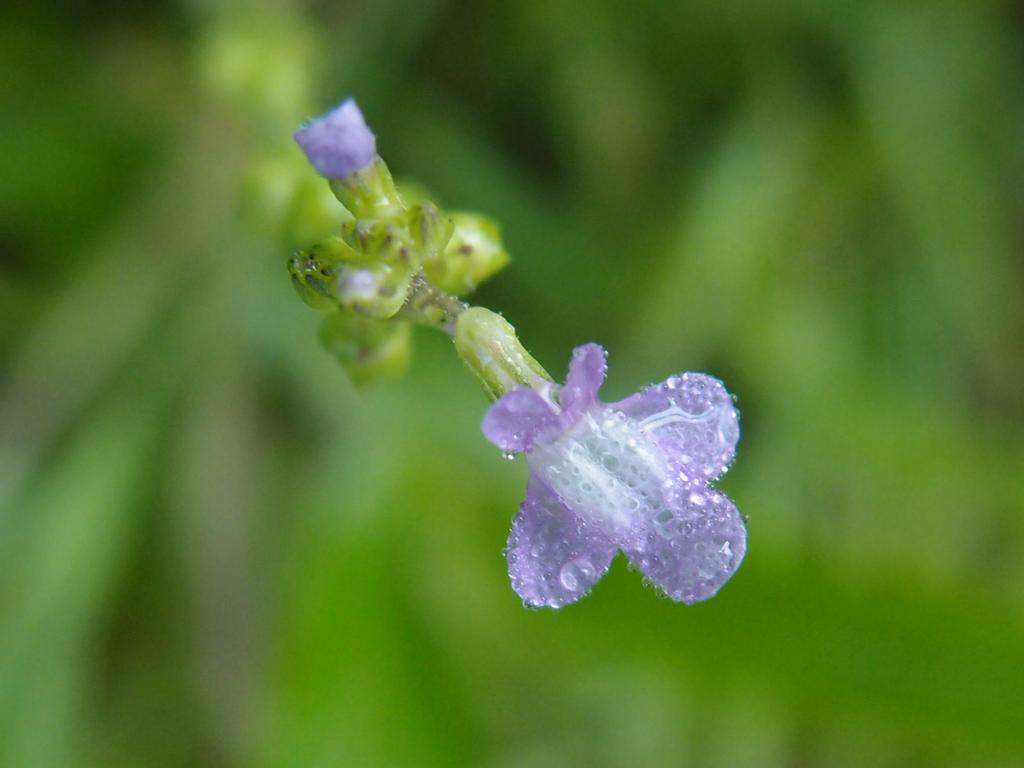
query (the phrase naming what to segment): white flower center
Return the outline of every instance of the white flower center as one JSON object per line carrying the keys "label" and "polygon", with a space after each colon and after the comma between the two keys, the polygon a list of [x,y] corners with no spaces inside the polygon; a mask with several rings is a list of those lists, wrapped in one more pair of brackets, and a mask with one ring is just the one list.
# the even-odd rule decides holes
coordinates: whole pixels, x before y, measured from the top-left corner
{"label": "white flower center", "polygon": [[671,483],[667,466],[660,449],[637,422],[609,408],[591,410],[571,429],[550,444],[537,446],[529,455],[531,468],[577,513],[585,516],[611,532],[630,528],[642,519],[656,515],[664,509],[666,483]]}

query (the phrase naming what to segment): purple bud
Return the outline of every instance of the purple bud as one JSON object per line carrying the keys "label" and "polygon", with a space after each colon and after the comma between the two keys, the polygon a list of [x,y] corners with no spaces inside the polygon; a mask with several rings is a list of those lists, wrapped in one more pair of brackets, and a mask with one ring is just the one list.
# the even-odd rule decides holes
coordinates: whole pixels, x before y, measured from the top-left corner
{"label": "purple bud", "polygon": [[294,138],[319,175],[332,179],[344,179],[368,165],[376,155],[376,138],[366,124],[361,111],[355,101],[349,98],[326,114],[308,121],[294,134]]}

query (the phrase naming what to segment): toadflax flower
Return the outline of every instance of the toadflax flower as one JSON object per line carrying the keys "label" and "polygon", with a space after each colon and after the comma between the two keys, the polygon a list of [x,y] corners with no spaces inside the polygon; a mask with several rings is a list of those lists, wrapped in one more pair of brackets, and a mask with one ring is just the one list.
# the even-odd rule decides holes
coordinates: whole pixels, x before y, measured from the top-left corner
{"label": "toadflax flower", "polygon": [[376,155],[376,140],[366,123],[362,113],[355,101],[351,98],[344,101],[328,113],[307,122],[294,134],[294,138],[318,174],[329,179],[344,179],[370,164]]}
{"label": "toadflax flower", "polygon": [[615,404],[602,404],[597,395],[606,373],[605,351],[595,343],[576,348],[557,404],[532,389],[520,387],[507,392],[488,411],[481,426],[486,437],[506,453],[526,453],[530,471],[527,494],[511,529],[506,552],[512,587],[527,604],[557,608],[582,598],[605,573],[618,550],[672,600],[691,603],[712,597],[737,569],[746,551],[746,529],[733,501],[707,484],[727,471],[739,437],[738,414],[731,397],[719,380],[700,373],[686,373],[649,387]]}
{"label": "toadflax flower", "polygon": [[729,468],[739,436],[738,413],[719,379],[689,372],[647,388],[615,404],[602,404],[597,395],[607,370],[604,349],[593,343],[575,349],[565,384],[560,386],[525,349],[508,320],[481,306],[471,306],[462,298],[508,262],[497,224],[482,215],[443,211],[425,199],[408,205],[397,188],[356,103],[350,99],[296,131],[294,138],[349,215],[338,234],[292,257],[288,265],[294,285],[306,303],[327,314],[321,337],[358,382],[400,370],[408,357],[409,323],[432,327],[452,337],[455,351],[495,402],[484,417],[483,434],[507,454],[526,453],[530,471],[526,498],[513,524],[506,551],[512,586],[527,605],[559,608],[584,596],[606,571],[620,548],[647,579],[673,600],[690,603],[711,598],[737,569],[746,552],[746,529],[732,500],[709,485]]}

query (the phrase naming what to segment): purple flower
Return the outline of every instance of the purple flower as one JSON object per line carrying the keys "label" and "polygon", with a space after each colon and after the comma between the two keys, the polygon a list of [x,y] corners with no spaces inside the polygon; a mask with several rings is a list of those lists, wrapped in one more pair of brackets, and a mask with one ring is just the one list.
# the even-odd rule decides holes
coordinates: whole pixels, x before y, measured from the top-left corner
{"label": "purple flower", "polygon": [[746,551],[746,528],[732,500],[707,484],[727,471],[739,437],[738,414],[731,397],[719,380],[700,373],[686,373],[649,387],[615,404],[604,404],[596,396],[606,374],[605,352],[597,343],[576,348],[557,406],[532,389],[517,388],[502,396],[488,411],[482,424],[485,436],[506,453],[526,452],[530,473],[527,495],[512,526],[506,551],[512,587],[528,605],[558,608],[582,598],[603,575],[620,548],[632,563],[672,600],[691,603],[712,597],[737,569]]}
{"label": "purple flower", "polygon": [[361,111],[355,101],[349,98],[326,114],[309,121],[294,134],[294,138],[318,173],[328,179],[344,179],[368,165],[376,155],[376,139],[366,124]]}

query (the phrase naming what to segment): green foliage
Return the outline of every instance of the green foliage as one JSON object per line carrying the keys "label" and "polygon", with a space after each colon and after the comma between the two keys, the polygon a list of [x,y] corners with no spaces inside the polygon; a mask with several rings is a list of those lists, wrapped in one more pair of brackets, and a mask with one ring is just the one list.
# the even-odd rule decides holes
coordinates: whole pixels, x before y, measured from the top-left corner
{"label": "green foliage", "polygon": [[[1020,714],[1024,675],[1024,460],[1021,89],[1020,10],[1007,3],[656,3],[568,2],[216,5],[169,1],[128,8],[4,6],[0,35],[5,130],[0,133],[0,237],[0,766],[674,766],[1016,766],[1024,760]],[[318,316],[297,301],[281,262],[291,253],[340,235],[348,216],[290,143],[290,130],[348,94],[358,98],[394,171],[428,184],[439,196],[402,195],[480,209],[501,222],[512,263],[481,290],[481,303],[501,311],[556,379],[573,345],[596,339],[610,350],[609,400],[683,369],[713,372],[739,394],[744,434],[724,487],[751,520],[748,561],[716,599],[688,610],[640,590],[620,559],[586,602],[559,613],[524,611],[509,587],[500,550],[523,489],[523,466],[502,461],[478,433],[486,401],[441,334],[363,319],[339,337],[328,313],[325,348],[316,343]],[[506,260],[488,219],[458,216],[431,279],[474,288]],[[418,349],[404,378],[356,391],[342,370],[396,373],[405,363],[410,332]],[[473,237],[481,244],[460,267],[455,255]]]}

